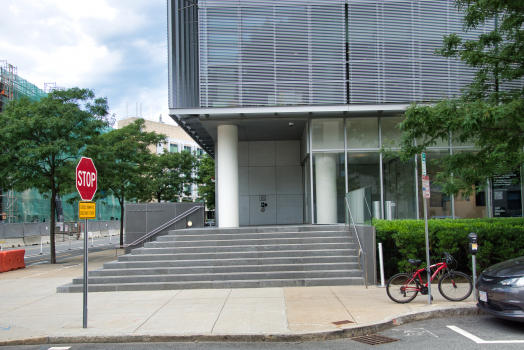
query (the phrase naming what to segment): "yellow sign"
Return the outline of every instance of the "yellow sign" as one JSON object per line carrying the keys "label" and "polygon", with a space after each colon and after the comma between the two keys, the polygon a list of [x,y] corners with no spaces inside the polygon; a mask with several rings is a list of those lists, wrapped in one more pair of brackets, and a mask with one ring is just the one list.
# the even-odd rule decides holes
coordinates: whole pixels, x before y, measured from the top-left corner
{"label": "yellow sign", "polygon": [[79,219],[95,219],[96,217],[96,202],[79,202]]}

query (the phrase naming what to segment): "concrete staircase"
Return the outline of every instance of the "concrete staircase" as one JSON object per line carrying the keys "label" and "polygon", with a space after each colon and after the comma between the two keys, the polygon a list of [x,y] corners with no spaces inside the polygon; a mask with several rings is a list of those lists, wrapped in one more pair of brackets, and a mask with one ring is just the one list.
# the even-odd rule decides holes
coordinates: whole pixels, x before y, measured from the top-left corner
{"label": "concrete staircase", "polygon": [[[339,225],[305,225],[303,226],[249,227],[226,229],[212,228],[169,231],[169,235],[158,237],[157,241],[146,243],[143,248],[136,248],[129,254],[119,256],[117,261],[104,264],[103,269],[89,271],[89,292],[223,288],[246,288],[300,286],[349,285],[364,285],[363,272],[358,269],[357,247],[349,235],[347,226]],[[83,278],[74,278],[73,283],[58,287],[57,293],[82,292]]]}

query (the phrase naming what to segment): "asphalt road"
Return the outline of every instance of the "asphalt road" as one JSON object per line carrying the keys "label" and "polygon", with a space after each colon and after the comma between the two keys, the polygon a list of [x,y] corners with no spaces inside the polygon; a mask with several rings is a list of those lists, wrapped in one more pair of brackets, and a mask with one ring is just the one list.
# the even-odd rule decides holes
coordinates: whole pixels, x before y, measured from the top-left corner
{"label": "asphalt road", "polygon": [[[60,242],[61,236],[57,234],[57,240],[55,248],[56,250],[57,262],[63,259],[83,255],[83,246],[84,242],[83,239],[79,240],[74,239],[70,241]],[[43,244],[42,247],[40,245],[36,245],[27,247],[5,249],[3,250],[24,249],[26,250],[25,259],[26,266],[48,263],[50,258],[50,244]],[[109,237],[104,237],[89,239],[88,244],[88,249],[89,253],[99,252],[100,251],[110,249],[114,249],[117,244],[119,244],[119,236],[113,236],[111,239],[111,245]]]}
{"label": "asphalt road", "polygon": [[442,318],[401,325],[378,334],[397,340],[390,343],[378,345],[368,345],[349,339],[315,342],[272,343],[268,342],[252,343],[205,342],[181,343],[142,343],[120,344],[87,344],[22,346],[4,347],[5,350],[55,350],[60,349],[83,350],[96,350],[100,349],[111,350],[162,350],[166,349],[189,350],[204,349],[215,350],[238,349],[302,349],[306,350],[321,349],[345,350],[350,349],[422,349],[426,350],[439,349],[522,349],[524,345],[524,323],[520,323],[508,321],[489,316],[472,316],[468,317]]}

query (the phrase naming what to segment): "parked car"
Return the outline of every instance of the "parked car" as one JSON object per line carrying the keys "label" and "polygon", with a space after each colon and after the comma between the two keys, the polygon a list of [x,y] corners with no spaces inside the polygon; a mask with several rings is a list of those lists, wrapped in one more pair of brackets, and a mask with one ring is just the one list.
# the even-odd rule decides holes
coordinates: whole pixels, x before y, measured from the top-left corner
{"label": "parked car", "polygon": [[478,302],[477,306],[483,311],[492,315],[506,319],[524,322],[524,257],[519,257],[499,263],[488,268],[482,272],[477,282],[478,296]]}
{"label": "parked car", "polygon": [[209,219],[205,221],[205,226],[215,226],[215,220]]}

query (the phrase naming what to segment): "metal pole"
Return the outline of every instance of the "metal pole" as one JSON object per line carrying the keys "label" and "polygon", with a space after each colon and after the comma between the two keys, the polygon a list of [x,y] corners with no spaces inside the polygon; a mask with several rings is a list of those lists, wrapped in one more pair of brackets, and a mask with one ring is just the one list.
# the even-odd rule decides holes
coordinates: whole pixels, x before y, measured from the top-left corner
{"label": "metal pole", "polygon": [[383,252],[382,243],[378,243],[379,251],[380,272],[381,283],[381,287],[385,287],[384,271],[383,258]]}
{"label": "metal pole", "polygon": [[427,267],[428,283],[428,304],[431,305],[431,275],[430,264],[429,243],[428,225],[427,212],[427,198],[423,198],[424,204],[425,229],[426,252]]}
{"label": "metal pole", "polygon": [[93,232],[91,239],[92,237],[91,247],[95,246],[94,245],[94,234]]}
{"label": "metal pole", "polygon": [[40,251],[39,255],[42,255],[43,253],[43,246],[42,237],[40,234]]}
{"label": "metal pole", "polygon": [[87,306],[88,286],[88,221],[86,218],[85,223],[84,248],[84,261],[83,296],[83,328],[87,328],[87,316],[88,310]]}
{"label": "metal pole", "polygon": [[477,302],[477,298],[476,283],[477,278],[476,265],[476,256],[474,255],[472,255],[472,259],[473,275],[474,296],[474,301]]}
{"label": "metal pole", "polygon": [[71,235],[68,235],[69,246],[68,250],[71,250]]}

